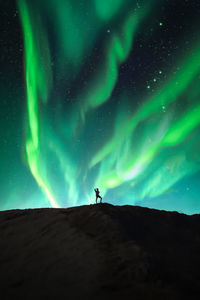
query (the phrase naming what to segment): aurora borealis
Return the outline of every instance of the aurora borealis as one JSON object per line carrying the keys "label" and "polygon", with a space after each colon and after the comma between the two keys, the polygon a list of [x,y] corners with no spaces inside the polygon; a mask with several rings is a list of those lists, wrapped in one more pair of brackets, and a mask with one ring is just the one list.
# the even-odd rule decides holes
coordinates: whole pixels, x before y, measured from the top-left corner
{"label": "aurora borealis", "polygon": [[[9,190],[9,194],[3,193],[0,209],[34,207],[66,207],[94,203],[94,187],[99,187],[103,201],[118,205],[138,205],[168,210],[176,210],[186,213],[200,213],[200,184],[200,101],[200,35],[199,24],[200,3],[196,1],[149,0],[137,1],[86,0],[82,1],[66,0],[34,0],[20,0],[15,3],[24,54],[16,62],[24,67],[24,79],[20,82],[24,89],[20,88],[15,91],[19,98],[25,98],[21,124],[22,132],[20,142],[21,156],[15,158],[22,164],[20,171],[16,170],[15,176],[20,178],[18,189]],[[30,177],[30,193],[25,202],[21,191],[24,187],[24,177]]]}

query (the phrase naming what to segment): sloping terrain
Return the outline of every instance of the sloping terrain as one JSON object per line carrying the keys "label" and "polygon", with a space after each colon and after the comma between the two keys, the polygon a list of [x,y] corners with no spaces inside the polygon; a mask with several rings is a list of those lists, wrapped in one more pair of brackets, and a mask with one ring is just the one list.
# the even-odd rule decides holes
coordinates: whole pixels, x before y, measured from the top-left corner
{"label": "sloping terrain", "polygon": [[188,216],[174,212],[168,212],[133,206],[115,206],[107,204],[100,204],[64,209],[46,209],[14,210],[0,212],[0,299],[54,299],[58,300],[69,299],[124,299],[197,299],[200,294],[200,215]]}

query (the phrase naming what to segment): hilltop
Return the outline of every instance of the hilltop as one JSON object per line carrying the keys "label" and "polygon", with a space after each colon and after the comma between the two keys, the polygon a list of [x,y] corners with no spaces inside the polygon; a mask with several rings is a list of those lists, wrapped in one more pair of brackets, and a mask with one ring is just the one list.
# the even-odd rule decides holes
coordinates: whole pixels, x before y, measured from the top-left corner
{"label": "hilltop", "polygon": [[99,204],[62,209],[56,209],[52,208],[4,211],[0,212],[0,273],[1,299],[49,299],[61,300],[66,299],[122,299],[165,299],[197,299],[200,292],[199,276],[200,264],[200,215],[189,216],[175,212],[168,212],[134,206],[115,206],[108,204]]}

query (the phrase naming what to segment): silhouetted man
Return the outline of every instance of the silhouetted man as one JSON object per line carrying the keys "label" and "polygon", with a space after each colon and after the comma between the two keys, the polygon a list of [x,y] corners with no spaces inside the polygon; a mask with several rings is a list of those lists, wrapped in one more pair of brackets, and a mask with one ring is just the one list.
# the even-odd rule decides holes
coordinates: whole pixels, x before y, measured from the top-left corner
{"label": "silhouetted man", "polygon": [[97,203],[97,199],[100,198],[100,203],[102,203],[102,197],[98,194],[100,194],[100,192],[98,188],[94,189],[94,190],[96,194],[96,205]]}

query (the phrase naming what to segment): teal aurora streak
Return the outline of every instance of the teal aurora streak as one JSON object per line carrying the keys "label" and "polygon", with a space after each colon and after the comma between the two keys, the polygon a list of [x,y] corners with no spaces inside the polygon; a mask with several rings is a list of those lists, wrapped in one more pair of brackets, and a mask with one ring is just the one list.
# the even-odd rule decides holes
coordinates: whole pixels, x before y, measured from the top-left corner
{"label": "teal aurora streak", "polygon": [[[19,0],[18,4],[24,37],[25,59],[25,76],[27,96],[27,112],[26,159],[31,173],[53,207],[81,205],[94,202],[93,188],[99,186],[105,201],[117,204],[136,204],[177,209],[175,201],[168,204],[167,197],[178,197],[175,185],[200,171],[199,143],[198,138],[200,131],[199,77],[200,53],[200,40],[195,41],[190,50],[182,56],[176,58],[173,68],[166,71],[166,76],[162,77],[162,72],[155,68],[157,79],[149,78],[157,84],[155,89],[145,93],[141,95],[125,85],[117,97],[114,92],[119,83],[119,69],[134,53],[135,40],[139,31],[144,30],[144,24],[150,23],[150,18],[155,12],[156,1],[142,1],[138,6],[138,1],[127,1],[89,0],[82,2],[70,0],[51,0],[37,1]],[[85,72],[88,80],[78,82]],[[159,206],[159,197],[167,204]],[[185,97],[182,109],[178,108]],[[114,108],[110,103],[116,99]],[[139,103],[135,105],[130,108],[130,103]]]}

